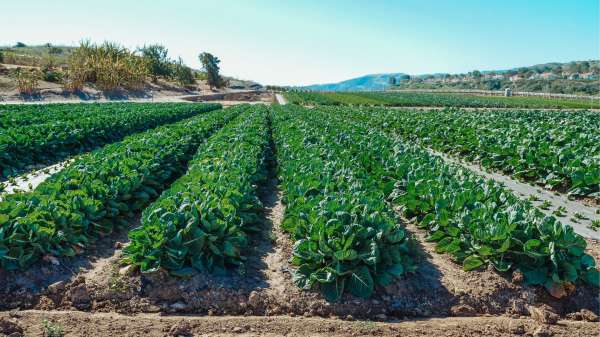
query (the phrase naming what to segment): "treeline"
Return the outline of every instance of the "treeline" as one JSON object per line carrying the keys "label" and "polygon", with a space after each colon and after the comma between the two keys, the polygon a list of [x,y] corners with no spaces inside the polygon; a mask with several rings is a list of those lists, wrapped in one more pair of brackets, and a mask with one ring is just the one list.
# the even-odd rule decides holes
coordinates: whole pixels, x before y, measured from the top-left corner
{"label": "treeline", "polygon": [[600,88],[598,81],[582,80],[575,80],[555,79],[551,80],[545,79],[523,79],[515,81],[511,81],[508,79],[483,79],[479,81],[437,82],[412,81],[400,82],[393,87],[396,89],[465,89],[488,90],[502,90],[510,86],[514,91],[541,92],[568,94],[596,95],[600,93]]}
{"label": "treeline", "polygon": [[412,76],[405,75],[399,78],[390,78],[389,84],[397,89],[466,89],[489,90],[500,90],[509,87],[517,91],[544,92],[567,94],[574,94],[595,95],[600,93],[600,87],[597,82],[600,75],[600,60],[590,60],[588,61],[575,61],[567,63],[550,63],[499,71],[490,71],[484,72],[476,70],[467,73],[455,74],[443,74]]}
{"label": "treeline", "polygon": [[[65,91],[72,92],[81,91],[87,83],[93,84],[99,89],[105,92],[112,92],[118,90],[143,90],[148,80],[157,83],[159,79],[175,82],[184,87],[194,86],[198,80],[206,80],[211,87],[223,87],[226,83],[220,75],[219,59],[212,54],[204,52],[199,55],[199,59],[203,67],[203,71],[197,71],[184,64],[181,58],[171,59],[165,46],[158,44],[151,44],[132,50],[114,42],[106,42],[98,44],[83,40],[77,48],[65,48],[55,47],[49,44],[39,47],[29,48],[22,42],[12,48],[0,50],[0,63],[8,63],[31,66],[35,68],[17,68],[10,73],[15,78],[19,92],[23,94],[34,94],[38,89],[40,80],[62,84]],[[19,53],[19,48],[27,52]],[[67,55],[61,55],[64,51],[68,51]],[[49,50],[41,52],[45,47]]]}

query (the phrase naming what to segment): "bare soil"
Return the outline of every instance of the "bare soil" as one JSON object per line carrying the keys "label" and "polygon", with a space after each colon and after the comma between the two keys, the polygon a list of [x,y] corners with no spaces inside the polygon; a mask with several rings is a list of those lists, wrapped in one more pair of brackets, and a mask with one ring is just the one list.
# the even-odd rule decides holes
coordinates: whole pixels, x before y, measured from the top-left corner
{"label": "bare soil", "polygon": [[405,320],[385,323],[365,321],[354,321],[305,317],[274,316],[270,317],[242,316],[205,317],[189,316],[161,316],[157,314],[143,314],[129,316],[113,313],[91,313],[76,311],[57,311],[53,312],[32,310],[0,314],[0,336],[4,327],[16,336],[45,336],[44,320],[47,326],[61,329],[65,336],[85,336],[89,337],[112,336],[142,336],[146,337],[179,336],[248,336],[273,337],[277,336],[300,337],[359,336],[449,336],[484,336],[495,337],[520,335],[529,336],[554,336],[558,337],[589,336],[597,336],[598,324],[586,322],[560,321],[553,325],[543,324],[531,319],[516,319],[504,317],[466,317],[434,318],[415,320]]}

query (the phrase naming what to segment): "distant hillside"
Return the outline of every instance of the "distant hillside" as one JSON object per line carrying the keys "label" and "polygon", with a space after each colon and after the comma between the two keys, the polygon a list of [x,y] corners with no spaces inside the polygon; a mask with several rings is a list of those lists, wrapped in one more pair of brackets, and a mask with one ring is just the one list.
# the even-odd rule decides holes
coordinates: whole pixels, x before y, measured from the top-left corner
{"label": "distant hillside", "polygon": [[481,71],[475,70],[469,73],[457,74],[439,73],[431,74],[407,75],[403,73],[373,74],[347,80],[336,83],[320,84],[298,87],[297,89],[320,91],[346,91],[381,90],[390,88],[390,78],[393,77],[396,81],[395,89],[473,89],[498,90],[508,87],[521,91],[546,92],[573,94],[586,94],[591,95],[598,94],[600,88],[597,82],[600,76],[600,61],[595,60],[575,61],[567,63],[559,63],[555,62],[495,71],[485,70]]}
{"label": "distant hillside", "polygon": [[380,90],[385,89],[390,86],[390,77],[398,78],[404,75],[404,73],[390,73],[386,74],[373,74],[355,78],[336,83],[322,84],[312,85],[300,87],[299,89],[319,91],[343,91],[366,90]]}

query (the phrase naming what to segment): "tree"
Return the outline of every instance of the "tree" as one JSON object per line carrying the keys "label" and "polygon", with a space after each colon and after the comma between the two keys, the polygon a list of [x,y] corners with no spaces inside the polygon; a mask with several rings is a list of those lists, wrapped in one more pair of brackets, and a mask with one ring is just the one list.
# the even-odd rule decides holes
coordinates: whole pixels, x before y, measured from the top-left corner
{"label": "tree", "polygon": [[478,70],[474,70],[472,73],[472,77],[477,80],[481,79],[482,75],[480,71]]}
{"label": "tree", "polygon": [[26,47],[26,44],[22,42],[18,42],[15,44],[15,48],[21,48]]}
{"label": "tree", "polygon": [[402,82],[402,80],[406,80],[407,81],[411,79],[410,75],[404,74],[402,76],[401,74],[399,78]]}
{"label": "tree", "polygon": [[171,74],[170,60],[168,58],[168,49],[162,45],[154,44],[139,48],[139,51],[144,59],[148,62],[149,71],[152,76],[153,82],[156,82],[158,76],[170,76]]}
{"label": "tree", "polygon": [[209,53],[204,52],[199,55],[199,59],[202,64],[204,70],[207,74],[207,82],[211,89],[215,87],[218,88],[222,87],[223,81],[219,74],[219,70],[220,70],[219,66],[220,60],[216,57]]}
{"label": "tree", "polygon": [[182,59],[180,57],[177,62],[172,63],[172,75],[175,80],[182,85],[191,85],[195,83],[194,75],[191,68],[190,68],[184,64]]}
{"label": "tree", "polygon": [[390,86],[395,86],[397,83],[397,81],[395,77],[391,76],[388,81]]}

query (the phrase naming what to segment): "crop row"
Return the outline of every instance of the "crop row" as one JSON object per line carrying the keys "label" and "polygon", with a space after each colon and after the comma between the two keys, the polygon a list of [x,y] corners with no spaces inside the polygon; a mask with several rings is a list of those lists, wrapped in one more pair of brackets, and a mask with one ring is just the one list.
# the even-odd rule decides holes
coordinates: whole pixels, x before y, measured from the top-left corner
{"label": "crop row", "polygon": [[591,112],[503,111],[488,111],[472,112],[461,110],[429,111],[369,109],[363,111],[365,121],[401,135],[406,141],[417,142],[441,152],[457,155],[469,161],[476,162],[489,169],[498,170],[522,180],[534,182],[551,189],[565,190],[574,195],[589,196],[600,199],[600,118],[600,114]]}
{"label": "crop row", "polygon": [[438,93],[381,92],[330,92],[326,93],[310,92],[286,92],[286,99],[291,103],[306,105],[378,105],[399,107],[404,106],[424,106],[490,108],[509,108],[513,107],[532,108],[580,108],[584,109],[595,108],[600,108],[600,102],[592,102],[588,100],[562,99],[553,99],[541,97],[516,97],[480,96],[464,94]]}
{"label": "crop row", "polygon": [[254,231],[258,220],[257,211],[261,206],[257,193],[257,185],[266,178],[266,161],[269,157],[269,138],[268,107],[254,106],[213,136],[199,150],[189,164],[189,170],[144,211],[141,226],[130,232],[131,244],[125,249],[126,259],[129,263],[140,267],[141,272],[151,272],[163,268],[178,276],[190,275],[194,269],[204,272],[221,272],[241,265],[245,259],[248,232]]}
{"label": "crop row", "polygon": [[[573,288],[576,283],[583,281],[598,286],[600,282],[594,259],[585,253],[586,241],[569,226],[565,226],[552,217],[546,217],[528,202],[520,199],[494,181],[486,180],[459,166],[451,165],[416,145],[412,145],[403,139],[383,132],[377,128],[364,126],[364,114],[359,111],[329,111],[312,110],[312,117],[316,121],[328,118],[337,120],[332,129],[351,130],[345,134],[351,137],[340,137],[341,145],[358,149],[355,160],[360,161],[374,175],[374,179],[380,179],[390,201],[401,207],[406,217],[415,219],[419,226],[429,231],[428,240],[435,241],[437,252],[449,254],[468,271],[489,264],[499,271],[520,270],[528,284],[544,285],[553,295],[560,297]],[[360,122],[348,120],[353,113]]]}
{"label": "crop row", "polygon": [[153,103],[108,103],[76,104],[32,104],[0,105],[0,128],[7,128],[27,125],[42,124],[52,122],[69,121],[96,115],[107,114],[112,115],[126,111],[141,109],[156,105]]}
{"label": "crop row", "polygon": [[319,288],[327,300],[337,300],[346,290],[357,297],[370,297],[376,285],[384,286],[393,282],[395,278],[413,270],[412,247],[406,233],[394,212],[384,201],[384,194],[378,178],[354,160],[357,148],[350,143],[341,145],[339,139],[352,136],[352,130],[345,127],[338,129],[330,123],[329,118],[315,119],[310,116],[312,112],[296,106],[284,106],[276,109],[273,126],[281,183],[286,211],[282,226],[295,240],[291,262],[297,267],[294,271],[294,282],[303,289]]}
{"label": "crop row", "polygon": [[[92,150],[105,144],[120,140],[125,136],[149,129],[167,123],[172,123],[205,112],[221,108],[218,104],[171,104],[110,104],[106,106],[89,105],[89,110],[82,110],[81,106],[75,108],[78,112],[74,112],[78,117],[74,119],[68,118],[64,120],[52,114],[56,112],[58,116],[68,115],[67,111],[72,105],[54,105],[47,107],[43,116],[47,116],[48,120],[43,122],[0,129],[0,180],[14,175],[29,169],[32,165],[49,164],[54,163],[72,155]],[[20,114],[14,114],[17,120]]]}
{"label": "crop row", "polygon": [[31,192],[8,195],[0,203],[0,268],[7,270],[22,268],[45,256],[72,256],[86,248],[89,242],[109,233],[116,227],[127,225],[132,216],[141,210],[172,181],[184,172],[187,163],[205,139],[246,108],[238,107],[230,109],[215,111],[186,120],[130,136],[121,141],[81,156],[66,168],[55,174]]}

